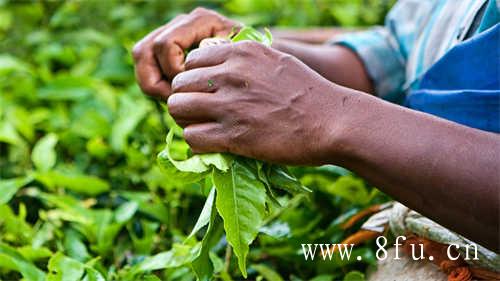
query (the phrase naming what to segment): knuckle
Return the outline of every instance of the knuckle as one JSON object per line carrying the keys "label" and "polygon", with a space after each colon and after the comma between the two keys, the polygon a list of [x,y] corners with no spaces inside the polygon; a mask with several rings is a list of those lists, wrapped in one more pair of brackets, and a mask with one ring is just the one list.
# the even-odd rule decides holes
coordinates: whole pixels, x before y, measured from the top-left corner
{"label": "knuckle", "polygon": [[185,140],[191,148],[194,151],[192,152],[198,153],[202,152],[196,141],[196,134],[189,126],[183,129],[183,136]]}
{"label": "knuckle", "polygon": [[155,52],[162,52],[164,48],[169,48],[167,47],[173,44],[174,44],[174,39],[170,33],[156,37],[153,41],[153,48]]}
{"label": "knuckle", "polygon": [[234,66],[236,67],[233,67],[231,72],[222,72],[218,74],[216,78],[223,81],[228,84],[230,85],[239,87],[245,81],[246,81],[244,74],[245,73],[245,69],[244,69],[239,66]]}
{"label": "knuckle", "polygon": [[209,14],[211,11],[203,7],[198,7],[194,9],[191,13],[191,15],[198,17],[199,16],[203,16]]}
{"label": "knuckle", "polygon": [[178,73],[173,79],[171,83],[171,88],[174,93],[179,91],[181,88],[183,84],[183,73]]}
{"label": "knuckle", "polygon": [[164,43],[164,39],[160,37],[158,37],[153,40],[153,50],[154,48],[155,52],[160,52],[163,47]]}
{"label": "knuckle", "polygon": [[168,98],[167,103],[168,110],[169,112],[174,118],[179,114],[181,106],[180,107],[179,98],[179,94],[173,94]]}
{"label": "knuckle", "polygon": [[142,57],[143,51],[143,40],[136,42],[132,49],[132,56],[135,61],[137,61]]}
{"label": "knuckle", "polygon": [[170,22],[171,23],[184,19],[187,15],[186,13],[183,13],[179,14],[173,18]]}
{"label": "knuckle", "polygon": [[185,60],[185,68],[187,69],[191,69],[193,65],[196,61],[199,56],[200,52],[200,49],[195,49],[191,51],[190,51],[186,57]]}
{"label": "knuckle", "polygon": [[157,89],[152,85],[148,83],[143,82],[142,80],[138,79],[137,83],[139,84],[139,88],[141,88],[142,92],[149,96],[155,96],[157,93]]}
{"label": "knuckle", "polygon": [[144,93],[149,96],[157,96],[158,94],[158,89],[152,85],[145,83],[140,83],[139,81],[139,86]]}
{"label": "knuckle", "polygon": [[243,43],[246,49],[250,50],[261,49],[263,45],[262,44],[255,41],[244,41]]}
{"label": "knuckle", "polygon": [[187,127],[183,129],[183,137],[187,144],[193,149],[193,144],[194,146],[193,139],[193,134],[189,127]]}
{"label": "knuckle", "polygon": [[140,59],[144,56],[146,56],[146,52],[147,53],[151,51],[154,51],[155,44],[155,40],[154,39],[151,41],[152,38],[147,38],[151,35],[148,35],[148,36],[135,43],[132,49],[132,56],[135,61],[141,60]]}
{"label": "knuckle", "polygon": [[278,59],[280,62],[285,63],[296,61],[295,60],[294,56],[291,55],[286,53],[281,53],[280,55],[279,53]]}
{"label": "knuckle", "polygon": [[246,41],[242,41],[235,44],[237,49],[237,53],[240,55],[245,56],[249,56],[254,54],[254,52],[260,50],[262,46],[260,43],[254,41],[250,41],[244,40]]}

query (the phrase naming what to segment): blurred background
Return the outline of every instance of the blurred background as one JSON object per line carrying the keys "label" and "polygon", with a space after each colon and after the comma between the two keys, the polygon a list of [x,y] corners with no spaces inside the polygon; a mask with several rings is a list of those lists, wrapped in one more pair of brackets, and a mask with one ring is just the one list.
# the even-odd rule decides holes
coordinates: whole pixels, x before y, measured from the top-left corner
{"label": "blurred background", "polygon": [[[130,51],[134,43],[150,31],[181,13],[186,13],[198,5],[214,9],[227,16],[257,27],[307,28],[312,27],[364,27],[382,23],[394,0],[256,0],[70,1],[14,1],[0,0],[0,280],[196,280],[189,266],[182,262],[183,242],[196,221],[204,202],[203,183],[186,186],[180,186],[163,175],[156,164],[156,154],[163,148],[166,133],[173,124],[164,105],[142,95],[135,81]],[[353,255],[362,255],[363,261],[304,261],[300,243],[326,242],[336,243],[359,228],[359,223],[351,229],[342,229],[341,223],[363,208],[388,200],[386,196],[348,171],[334,165],[316,168],[294,167],[293,172],[315,192],[307,196],[292,198],[286,208],[268,222],[252,246],[248,259],[250,280],[361,280],[375,264],[374,245],[369,243],[355,248]],[[226,242],[222,239],[211,255],[219,280],[242,280],[233,259],[225,257]]]}

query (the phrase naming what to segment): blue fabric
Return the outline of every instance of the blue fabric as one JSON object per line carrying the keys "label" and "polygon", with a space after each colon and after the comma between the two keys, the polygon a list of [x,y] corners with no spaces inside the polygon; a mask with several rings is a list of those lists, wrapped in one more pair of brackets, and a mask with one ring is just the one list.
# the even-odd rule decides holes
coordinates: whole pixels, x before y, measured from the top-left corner
{"label": "blue fabric", "polygon": [[499,7],[497,1],[491,0],[486,4],[488,5],[480,25],[476,32],[478,33],[482,32],[487,29],[494,25],[500,21],[500,14]]}
{"label": "blue fabric", "polygon": [[465,125],[483,130],[500,133],[500,26],[497,22],[495,26],[454,47],[425,73],[419,84],[419,88],[410,92],[406,99],[406,105],[410,108],[429,113]]}
{"label": "blue fabric", "polygon": [[348,33],[334,37],[328,43],[342,45],[350,49],[358,55],[374,85],[376,95],[386,100],[400,104],[404,102],[409,90],[417,89],[421,76],[450,50],[459,43],[467,36],[475,35],[489,28],[498,22],[499,6],[500,0],[398,0],[386,17],[384,26],[369,29],[354,33]]}

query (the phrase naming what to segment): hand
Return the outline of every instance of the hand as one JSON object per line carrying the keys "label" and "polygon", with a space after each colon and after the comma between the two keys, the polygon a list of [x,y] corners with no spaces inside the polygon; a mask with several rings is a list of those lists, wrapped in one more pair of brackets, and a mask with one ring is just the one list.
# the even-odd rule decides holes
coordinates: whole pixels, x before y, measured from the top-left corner
{"label": "hand", "polygon": [[332,159],[326,159],[326,150],[332,145],[330,137],[335,131],[335,124],[331,122],[337,107],[339,98],[333,93],[340,87],[325,79],[294,57],[251,41],[205,47],[192,51],[187,57],[185,65],[186,71],[177,75],[172,84],[173,94],[168,100],[169,112],[180,125],[184,127],[184,137],[195,153],[216,152],[228,152],[258,159],[287,164],[320,164]]}
{"label": "hand", "polygon": [[239,28],[239,24],[220,15],[215,12],[202,8],[198,8],[186,15],[179,15],[165,25],[155,30],[148,35],[136,44],[133,49],[133,55],[136,66],[136,75],[140,88],[148,95],[165,99],[171,94],[171,89],[169,81],[177,74],[184,70],[184,51],[194,45],[200,42],[202,39],[217,36],[226,36]]}

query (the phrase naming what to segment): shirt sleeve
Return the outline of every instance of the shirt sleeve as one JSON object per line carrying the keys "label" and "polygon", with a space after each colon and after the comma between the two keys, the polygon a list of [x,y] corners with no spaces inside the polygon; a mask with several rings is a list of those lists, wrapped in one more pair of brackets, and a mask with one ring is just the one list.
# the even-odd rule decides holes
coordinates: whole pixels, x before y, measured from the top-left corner
{"label": "shirt sleeve", "polygon": [[399,0],[387,15],[384,26],[379,26],[363,31],[342,35],[334,38],[327,43],[345,46],[355,52],[364,64],[368,74],[373,82],[377,96],[393,102],[401,102],[404,98],[404,91],[403,87],[406,81],[406,67],[408,55],[412,48],[416,37],[422,27],[423,10],[422,3],[428,1],[422,0]]}

